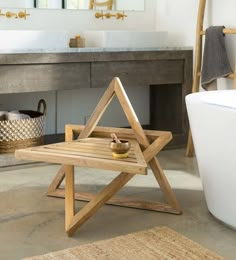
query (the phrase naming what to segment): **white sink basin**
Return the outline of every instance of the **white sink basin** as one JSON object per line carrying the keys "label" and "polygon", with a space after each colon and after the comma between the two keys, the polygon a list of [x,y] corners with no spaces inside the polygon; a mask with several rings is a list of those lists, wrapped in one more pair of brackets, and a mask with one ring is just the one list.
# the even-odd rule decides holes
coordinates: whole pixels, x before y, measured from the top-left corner
{"label": "white sink basin", "polygon": [[0,33],[0,49],[35,49],[59,48],[64,48],[68,47],[68,37],[67,32],[63,31],[25,31],[19,31],[15,30],[5,31],[1,30]]}
{"label": "white sink basin", "polygon": [[92,47],[115,48],[146,48],[165,47],[167,46],[168,36],[168,32],[148,31],[86,31],[83,35],[85,39],[85,47]]}

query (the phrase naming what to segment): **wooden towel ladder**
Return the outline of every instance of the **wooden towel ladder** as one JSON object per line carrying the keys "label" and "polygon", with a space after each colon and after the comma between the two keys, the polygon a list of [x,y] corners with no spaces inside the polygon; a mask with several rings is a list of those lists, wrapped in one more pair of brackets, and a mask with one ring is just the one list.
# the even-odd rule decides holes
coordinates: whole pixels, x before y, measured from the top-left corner
{"label": "wooden towel ladder", "polygon": [[[204,16],[205,10],[206,0],[200,0],[199,3],[198,13],[197,20],[196,32],[195,53],[194,71],[193,75],[193,79],[192,92],[197,92],[199,91],[199,87],[201,74],[202,58],[202,54],[203,36],[205,36],[205,30],[203,30],[203,26]],[[188,140],[186,150],[186,156],[190,157],[193,156],[194,149],[193,144],[191,132],[191,130],[189,130]],[[235,80],[234,81],[234,89],[236,89],[236,66],[235,64],[235,68],[234,73],[233,73],[227,76],[227,78]],[[236,29],[225,28],[223,31],[224,34],[236,34]]]}

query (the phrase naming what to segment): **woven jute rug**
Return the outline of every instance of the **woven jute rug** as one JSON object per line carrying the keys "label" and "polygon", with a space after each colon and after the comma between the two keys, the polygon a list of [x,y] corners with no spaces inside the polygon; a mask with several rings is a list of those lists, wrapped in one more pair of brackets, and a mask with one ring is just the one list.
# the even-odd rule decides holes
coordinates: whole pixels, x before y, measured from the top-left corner
{"label": "woven jute rug", "polygon": [[31,257],[24,260],[32,260],[73,260],[77,259],[82,260],[92,260],[96,259],[103,260],[103,259],[110,260],[146,260],[153,259],[157,260],[162,259],[177,259],[182,260],[186,259],[189,260],[224,259],[224,258],[218,255],[178,233],[166,227],[156,227],[156,228],[117,237],[88,244],[55,252],[49,253],[45,255]]}

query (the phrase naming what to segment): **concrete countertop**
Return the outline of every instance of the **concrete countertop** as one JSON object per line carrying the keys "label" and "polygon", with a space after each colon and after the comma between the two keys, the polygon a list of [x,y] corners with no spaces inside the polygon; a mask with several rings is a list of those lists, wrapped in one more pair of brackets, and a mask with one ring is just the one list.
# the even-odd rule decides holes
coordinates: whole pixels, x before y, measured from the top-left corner
{"label": "concrete countertop", "polygon": [[188,47],[185,46],[181,47],[167,47],[147,48],[98,48],[94,47],[88,48],[89,47],[81,48],[62,48],[34,49],[0,49],[0,54],[16,54],[25,53],[23,54],[30,53],[79,53],[104,52],[124,52],[131,51],[129,52],[136,51],[134,52],[141,51],[161,51],[182,50],[191,50],[194,48],[186,46]]}

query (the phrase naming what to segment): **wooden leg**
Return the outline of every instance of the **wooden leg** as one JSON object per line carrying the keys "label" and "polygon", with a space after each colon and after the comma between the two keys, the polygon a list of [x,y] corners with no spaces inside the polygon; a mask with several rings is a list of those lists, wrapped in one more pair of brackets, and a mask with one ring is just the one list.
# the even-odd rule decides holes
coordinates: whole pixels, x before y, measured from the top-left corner
{"label": "wooden leg", "polygon": [[[182,211],[174,208],[172,206],[165,203],[157,202],[152,202],[130,197],[116,196],[109,199],[110,200],[106,202],[106,204],[116,206],[127,207],[131,208],[148,210],[152,211],[169,213],[172,214],[176,214],[178,215],[182,213]],[[96,195],[91,193],[81,192],[75,192],[75,200],[82,201],[91,201]],[[50,196],[58,198],[65,198],[65,190],[63,189],[58,189],[51,193],[50,192]]]}
{"label": "wooden leg", "polygon": [[[148,163],[149,159],[152,159],[149,163],[152,169],[157,181],[159,184],[167,201],[171,205],[176,209],[180,208],[175,195],[168,182],[159,163],[155,157],[156,154],[155,149],[159,147],[161,147],[162,143],[164,144],[164,142],[156,143],[156,147],[155,145],[151,150],[151,146],[149,141],[139,121],[138,120],[133,108],[129,102],[128,98],[122,86],[122,85],[118,78],[115,82],[115,88],[116,94],[119,100],[125,114],[136,135],[136,138],[141,147],[145,148],[146,149],[150,149],[151,153],[144,153],[144,157],[147,163]],[[158,142],[158,138],[156,141]]]}
{"label": "wooden leg", "polygon": [[167,134],[159,137],[143,151],[143,154],[146,162],[148,163],[155,155],[159,153],[172,138],[172,136],[171,134]]}
{"label": "wooden leg", "polygon": [[188,139],[186,150],[186,156],[188,157],[192,157],[194,153],[194,149],[192,137],[191,130],[189,130]]}
{"label": "wooden leg", "polygon": [[[48,189],[47,195],[50,196],[50,194],[54,192],[55,190],[59,188],[65,177],[65,170],[63,166],[59,169],[59,170],[57,174],[54,178]],[[65,128],[65,138],[67,142],[74,140],[73,139],[73,129],[69,126],[71,125],[66,125]]]}
{"label": "wooden leg", "polygon": [[236,89],[236,60],[235,62],[234,75],[234,89]]}
{"label": "wooden leg", "polygon": [[59,169],[59,170],[57,174],[54,178],[48,189],[47,195],[50,196],[50,193],[55,191],[55,190],[59,188],[65,177],[65,170],[63,166]]}
{"label": "wooden leg", "polygon": [[[67,227],[66,231],[69,237],[70,236],[76,231],[76,229],[79,227],[88,220],[91,216],[95,214],[97,210],[101,207],[116,193],[134,176],[133,174],[125,173],[120,173],[116,178],[101,191],[73,217],[71,222],[70,223]],[[67,209],[66,207],[66,210],[71,210],[71,208]]]}
{"label": "wooden leg", "polygon": [[176,210],[181,214],[182,213],[181,209],[174,192],[173,191],[165,176],[165,175],[157,159],[155,158],[153,158],[149,163],[150,166],[157,181],[160,186],[161,191],[162,189],[163,195],[164,195],[167,202],[168,203]]}
{"label": "wooden leg", "polygon": [[64,165],[65,173],[65,229],[67,230],[69,227],[74,215],[75,211],[74,192],[74,166],[66,165],[65,167]]}

